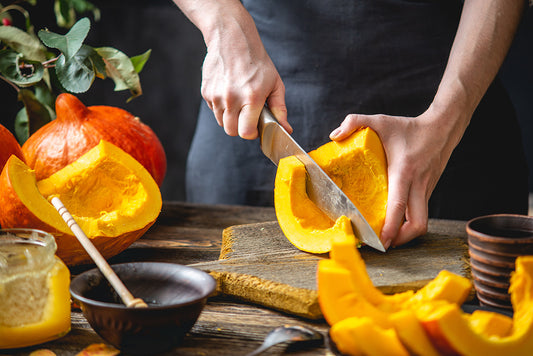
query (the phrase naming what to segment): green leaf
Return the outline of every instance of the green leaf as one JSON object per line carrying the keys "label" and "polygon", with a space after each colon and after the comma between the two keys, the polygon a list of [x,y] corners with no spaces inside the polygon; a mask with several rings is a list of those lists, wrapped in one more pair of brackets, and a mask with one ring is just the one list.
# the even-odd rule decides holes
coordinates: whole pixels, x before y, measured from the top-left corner
{"label": "green leaf", "polygon": [[29,136],[30,136],[40,128],[51,121],[52,118],[50,117],[49,110],[44,104],[39,101],[31,90],[26,89],[22,89],[18,95],[18,99],[23,102],[27,117],[28,127],[27,131]]}
{"label": "green leaf", "polygon": [[103,47],[95,49],[102,57],[106,65],[106,70],[107,74],[115,83],[114,91],[129,90],[133,95],[127,100],[129,101],[136,97],[141,95],[142,91],[139,77],[130,58],[122,52],[114,48],[108,47]]}
{"label": "green leaf", "polygon": [[44,82],[39,82],[34,87],[35,92],[35,96],[39,102],[46,106],[49,112],[51,120],[54,120],[56,116],[54,109],[56,97],[52,92],[49,86],[45,85]]}
{"label": "green leaf", "polygon": [[11,50],[7,49],[8,50],[0,50],[0,71],[4,76],[6,78],[15,84],[23,87],[32,85],[38,82],[43,78],[44,68],[40,62],[28,60],[25,60],[22,55]]}
{"label": "green leaf", "polygon": [[65,57],[68,62],[78,51],[81,47],[90,29],[90,20],[85,17],[76,22],[65,36],[52,32],[44,30],[40,30],[38,33],[39,37],[44,44],[49,47],[59,49]]}
{"label": "green leaf", "polygon": [[15,118],[14,127],[15,135],[18,141],[21,146],[29,137],[29,128],[28,117],[25,106],[21,109],[20,109]]}
{"label": "green leaf", "polygon": [[38,39],[23,31],[13,26],[0,26],[0,41],[15,51],[23,54],[24,57],[30,60],[42,62],[46,60],[46,50]]}
{"label": "green leaf", "polygon": [[106,64],[103,59],[101,55],[95,50],[94,51],[93,47],[89,58],[92,61],[94,70],[97,77],[104,79],[107,77],[106,68]]}
{"label": "green leaf", "polygon": [[136,72],[139,73],[141,72],[149,58],[151,54],[151,49],[140,55],[136,56],[130,58]]}
{"label": "green leaf", "polygon": [[88,12],[92,12],[92,13],[96,22],[100,19],[100,10],[92,3],[88,1],[84,0],[55,0],[54,5],[54,10],[56,17],[56,21],[59,26],[65,28],[69,28],[75,24],[77,14],[82,14]]}
{"label": "green leaf", "polygon": [[54,12],[56,17],[56,21],[57,25],[64,28],[68,28],[72,27],[75,23],[76,19],[76,13],[73,7],[69,6],[69,1],[65,0],[55,0],[54,5]]}
{"label": "green leaf", "polygon": [[95,77],[95,72],[93,68],[93,64],[90,57],[93,56],[94,49],[84,44],[80,49],[70,60],[66,60],[65,55],[60,55],[56,63],[56,67],[55,68],[58,79],[63,87],[68,91],[74,93],[80,93],[85,92],[89,89],[93,82]]}

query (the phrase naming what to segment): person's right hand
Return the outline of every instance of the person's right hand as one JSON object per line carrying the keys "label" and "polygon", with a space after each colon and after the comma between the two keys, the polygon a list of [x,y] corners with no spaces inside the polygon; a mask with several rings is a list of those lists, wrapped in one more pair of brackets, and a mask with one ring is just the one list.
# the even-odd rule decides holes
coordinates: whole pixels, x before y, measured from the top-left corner
{"label": "person's right hand", "polygon": [[226,133],[231,136],[239,136],[245,139],[254,139],[258,137],[257,123],[265,101],[282,126],[290,133],[292,129],[287,121],[287,112],[285,104],[285,87],[273,63],[264,47],[251,17],[240,4],[234,6],[226,6],[217,13],[216,22],[204,36],[207,46],[207,53],[204,61],[201,92],[203,97],[214,114],[219,125],[223,127]]}

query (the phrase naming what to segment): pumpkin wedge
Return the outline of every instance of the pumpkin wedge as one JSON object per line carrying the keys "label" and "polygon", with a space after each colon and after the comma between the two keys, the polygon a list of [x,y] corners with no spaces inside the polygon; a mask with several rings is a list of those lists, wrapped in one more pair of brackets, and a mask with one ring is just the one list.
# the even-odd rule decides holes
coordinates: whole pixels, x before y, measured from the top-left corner
{"label": "pumpkin wedge", "polygon": [[[491,317],[488,324],[479,326],[479,320],[488,317],[474,316],[467,317],[456,303],[436,307],[431,310],[421,311],[417,315],[425,329],[435,343],[441,347],[442,352],[470,356],[484,356],[503,355],[524,356],[533,354],[533,256],[521,256],[516,259],[516,267],[511,277],[511,284],[509,290],[514,311],[511,329],[507,318],[498,316]],[[478,319],[477,323],[471,319]]]}
{"label": "pumpkin wedge", "polygon": [[8,161],[0,177],[0,224],[4,227],[24,227],[41,229],[54,234],[58,246],[57,255],[68,265],[88,263],[92,261],[53,206],[47,200],[54,196],[58,196],[90,239],[104,257],[109,258],[119,253],[140,237],[154,223],[160,212],[162,204],[161,195],[157,184],[145,168],[127,153],[110,143],[102,141],[77,160],[45,179],[37,182],[34,171],[13,155]]}
{"label": "pumpkin wedge", "polygon": [[[354,203],[379,237],[384,222],[388,195],[387,164],[385,154],[380,140],[376,133],[368,128],[357,131],[347,138],[339,142],[332,141],[309,153],[310,155]],[[325,253],[331,250],[331,237],[336,234],[342,234],[346,229],[339,220],[333,221],[318,208],[309,198],[306,191],[306,173],[305,166],[293,155],[280,160],[276,175],[274,194],[274,202],[277,219],[284,234],[290,242],[300,250],[313,253]]]}

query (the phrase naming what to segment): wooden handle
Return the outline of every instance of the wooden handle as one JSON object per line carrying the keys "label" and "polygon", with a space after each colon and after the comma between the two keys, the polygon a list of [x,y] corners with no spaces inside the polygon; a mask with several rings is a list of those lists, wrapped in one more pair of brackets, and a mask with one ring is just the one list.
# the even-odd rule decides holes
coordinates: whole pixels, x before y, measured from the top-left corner
{"label": "wooden handle", "polygon": [[73,233],[100,270],[110,283],[119,295],[126,306],[135,308],[148,307],[146,303],[141,298],[134,298],[127,288],[118,277],[106,261],[83,231],[58,197],[53,197],[51,200],[52,205],[54,206]]}

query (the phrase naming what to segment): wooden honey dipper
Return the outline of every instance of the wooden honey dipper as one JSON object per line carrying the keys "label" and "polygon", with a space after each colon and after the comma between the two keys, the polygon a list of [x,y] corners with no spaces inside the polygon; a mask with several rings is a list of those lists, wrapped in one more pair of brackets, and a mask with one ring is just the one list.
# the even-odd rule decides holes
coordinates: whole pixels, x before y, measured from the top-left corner
{"label": "wooden honey dipper", "polygon": [[52,197],[51,202],[81,244],[100,270],[118,294],[127,307],[140,308],[147,308],[148,306],[142,299],[133,297],[131,293],[119,278],[114,271],[89,239],[58,197]]}

